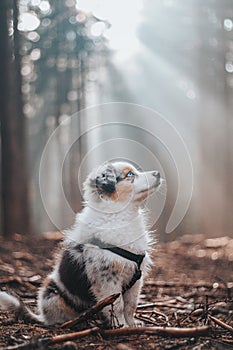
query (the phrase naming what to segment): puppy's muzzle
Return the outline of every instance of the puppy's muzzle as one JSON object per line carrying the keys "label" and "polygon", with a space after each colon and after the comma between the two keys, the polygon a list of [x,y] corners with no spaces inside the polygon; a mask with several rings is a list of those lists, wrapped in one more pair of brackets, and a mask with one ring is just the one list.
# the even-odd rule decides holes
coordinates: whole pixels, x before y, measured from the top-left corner
{"label": "puppy's muzzle", "polygon": [[152,177],[153,175],[156,179],[156,181],[155,185],[156,187],[160,185],[161,181],[160,171],[159,173],[159,171],[155,171],[152,173]]}
{"label": "puppy's muzzle", "polygon": [[160,173],[158,171],[154,171],[152,174],[154,177],[159,178],[160,178]]}

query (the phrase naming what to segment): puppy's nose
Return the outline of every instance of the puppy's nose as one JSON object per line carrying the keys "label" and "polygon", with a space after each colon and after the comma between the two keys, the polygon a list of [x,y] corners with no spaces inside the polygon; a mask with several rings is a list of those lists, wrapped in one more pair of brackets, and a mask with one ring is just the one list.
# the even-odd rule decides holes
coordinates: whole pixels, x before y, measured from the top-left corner
{"label": "puppy's nose", "polygon": [[160,175],[159,171],[155,171],[151,174],[154,176],[158,178],[160,178]]}

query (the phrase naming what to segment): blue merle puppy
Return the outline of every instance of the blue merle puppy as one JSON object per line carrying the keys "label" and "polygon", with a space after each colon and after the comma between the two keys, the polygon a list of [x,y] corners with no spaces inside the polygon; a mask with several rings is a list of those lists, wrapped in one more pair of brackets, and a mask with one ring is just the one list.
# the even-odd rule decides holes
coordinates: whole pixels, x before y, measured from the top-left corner
{"label": "blue merle puppy", "polygon": [[[113,293],[121,293],[119,297],[114,304],[114,312],[120,324],[126,326],[135,326],[134,313],[137,306],[140,291],[146,271],[150,264],[149,251],[150,240],[143,211],[139,208],[147,197],[155,192],[161,183],[160,174],[156,171],[140,172],[131,164],[123,162],[106,163],[90,174],[84,184],[84,195],[85,205],[82,211],[77,214],[74,226],[65,232],[63,246],[57,257],[53,270],[45,280],[38,294],[38,312],[34,313],[14,296],[4,292],[0,292],[0,307],[4,309],[11,309],[17,312],[21,310],[26,316],[36,321],[49,325],[61,323],[77,317],[83,311]],[[110,324],[110,306],[103,309],[104,316]]]}

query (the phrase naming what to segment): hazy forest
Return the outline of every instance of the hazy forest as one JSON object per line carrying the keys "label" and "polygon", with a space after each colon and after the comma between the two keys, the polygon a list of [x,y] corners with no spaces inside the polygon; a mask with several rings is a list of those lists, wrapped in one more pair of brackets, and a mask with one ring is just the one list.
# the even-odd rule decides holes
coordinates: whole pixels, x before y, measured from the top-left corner
{"label": "hazy forest", "polygon": [[[232,4],[230,0],[201,2],[197,0],[191,0],[182,5],[180,1],[145,2],[144,7],[140,9],[141,17],[136,31],[137,47],[134,52],[132,37],[122,34],[127,24],[127,15],[122,16],[122,24],[117,27],[117,6],[106,10],[99,18],[89,10],[82,11],[73,0],[41,1],[17,1],[1,1],[1,110],[1,232],[7,236],[15,232],[24,233],[37,233],[64,228],[72,224],[73,215],[64,213],[64,198],[60,196],[57,182],[58,164],[62,145],[59,139],[48,157],[48,170],[45,175],[47,204],[58,222],[57,227],[44,205],[39,184],[39,175],[42,153],[49,138],[63,120],[67,122],[61,128],[63,144],[83,130],[88,130],[89,120],[95,118],[101,124],[102,111],[93,111],[94,117],[88,115],[77,117],[76,124],[69,122],[71,116],[87,107],[113,102],[130,103],[147,107],[159,112],[174,126],[183,139],[190,155],[193,169],[193,187],[191,204],[187,205],[188,211],[176,233],[204,233],[210,235],[232,235],[232,220],[231,209],[233,205],[232,178],[232,85]],[[66,198],[74,213],[81,209],[80,183],[77,187],[77,174],[81,163],[93,147],[108,139],[122,138],[137,140],[136,132],[126,127],[120,127],[119,113],[113,107],[108,113],[108,122],[119,122],[114,131],[107,128],[107,138],[103,127],[81,136],[69,151],[63,166],[62,183]],[[157,157],[167,182],[167,195],[165,207],[156,227],[163,231],[176,199],[179,186],[186,188],[191,187],[185,165],[181,165],[180,175],[163,147],[158,139],[150,141],[152,151]],[[152,162],[142,164],[142,156],[132,150],[127,157],[148,168]],[[142,113],[141,124],[156,132],[156,121],[149,118],[148,123]],[[111,48],[111,39],[106,34],[115,28],[115,43],[121,42],[122,46]],[[104,161],[97,150],[95,155],[88,160],[89,170],[95,165],[93,160]],[[147,135],[141,133],[139,142],[147,147]],[[126,107],[125,113],[134,121],[133,112]],[[98,12],[98,0],[92,7]],[[132,23],[136,18],[135,9],[132,13]],[[178,175],[182,184],[176,183]],[[170,146],[176,150],[175,142]],[[135,7],[139,6],[140,1],[136,1]],[[107,17],[108,13],[114,24]],[[126,10],[131,10],[128,4]]]}
{"label": "hazy forest", "polygon": [[[34,308],[36,297],[36,290],[52,267],[52,252],[60,242],[62,235],[60,231],[73,225],[75,214],[83,208],[83,182],[90,170],[107,161],[120,159],[133,162],[138,168],[145,170],[158,169],[167,183],[161,191],[145,203],[150,227],[158,244],[152,256],[156,263],[144,285],[136,317],[154,330],[153,336],[147,329],[126,334],[100,333],[96,329],[91,337],[66,346],[55,337],[68,331],[62,328],[47,329],[37,325],[30,325],[18,319],[10,325],[8,312],[0,313],[0,349],[28,348],[27,341],[39,349],[38,337],[50,337],[45,349],[152,349],[230,349],[233,344],[233,315],[232,311],[233,275],[233,29],[233,0],[119,0],[0,0],[0,248],[0,290],[13,291]],[[172,338],[169,330],[161,336],[161,328],[175,327],[178,335]],[[87,329],[96,325],[91,318],[82,328]],[[191,336],[182,333],[183,327],[192,328]]]}

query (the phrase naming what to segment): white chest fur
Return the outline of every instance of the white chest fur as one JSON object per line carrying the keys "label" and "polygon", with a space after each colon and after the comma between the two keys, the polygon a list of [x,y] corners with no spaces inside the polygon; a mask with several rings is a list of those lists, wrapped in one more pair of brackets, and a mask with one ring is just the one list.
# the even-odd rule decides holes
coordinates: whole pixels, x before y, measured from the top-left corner
{"label": "white chest fur", "polygon": [[107,243],[126,249],[130,250],[136,254],[145,252],[148,248],[149,240],[148,232],[146,226],[144,214],[140,210],[134,211],[132,210],[109,213],[103,213],[87,206],[81,213],[77,215],[75,224],[72,229],[66,232],[67,240],[71,242],[75,242],[80,244],[85,243],[95,238]]}

